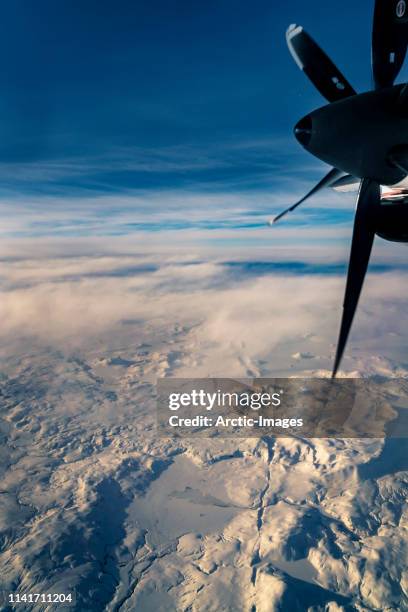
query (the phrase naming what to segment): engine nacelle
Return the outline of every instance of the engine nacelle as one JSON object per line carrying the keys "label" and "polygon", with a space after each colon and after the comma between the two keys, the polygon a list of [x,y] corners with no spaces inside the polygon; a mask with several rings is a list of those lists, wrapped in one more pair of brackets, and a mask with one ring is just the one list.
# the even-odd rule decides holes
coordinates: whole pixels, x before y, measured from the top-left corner
{"label": "engine nacelle", "polygon": [[381,199],[381,204],[377,206],[375,218],[375,230],[377,235],[386,240],[396,242],[408,242],[408,195],[404,195],[396,203],[395,199],[389,200],[385,197]]}

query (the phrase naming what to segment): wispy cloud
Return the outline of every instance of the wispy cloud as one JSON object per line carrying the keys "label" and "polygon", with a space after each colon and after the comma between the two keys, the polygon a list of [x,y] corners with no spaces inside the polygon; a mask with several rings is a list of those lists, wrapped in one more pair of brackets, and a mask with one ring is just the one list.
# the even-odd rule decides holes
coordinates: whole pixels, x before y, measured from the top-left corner
{"label": "wispy cloud", "polygon": [[135,146],[112,147],[104,151],[51,158],[40,157],[24,161],[0,161],[0,177],[3,193],[32,194],[61,194],[78,196],[88,192],[99,194],[109,192],[122,193],[129,189],[152,188],[198,187],[202,190],[225,189],[255,189],[280,184],[295,177],[302,178],[309,171],[316,175],[324,165],[306,155],[292,139],[275,137],[275,138],[220,141],[149,147]]}
{"label": "wispy cloud", "polygon": [[[81,196],[59,195],[34,195],[4,196],[0,198],[0,215],[3,219],[2,236],[93,235],[98,234],[110,235],[149,231],[188,230],[240,230],[251,231],[264,228],[270,217],[295,200],[307,189],[307,184],[294,185],[293,180],[286,190],[236,190],[202,189],[197,185],[189,189],[147,189],[129,190],[116,194],[92,195],[88,193]],[[328,192],[323,197],[306,206],[273,230],[276,236],[283,228],[298,227],[315,222],[320,226],[340,225],[351,220],[353,197]]]}

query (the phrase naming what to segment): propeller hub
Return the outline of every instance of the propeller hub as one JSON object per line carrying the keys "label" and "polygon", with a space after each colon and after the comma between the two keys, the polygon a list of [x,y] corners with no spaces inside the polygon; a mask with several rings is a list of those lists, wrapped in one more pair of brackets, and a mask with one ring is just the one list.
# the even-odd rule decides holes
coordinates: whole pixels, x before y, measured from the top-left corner
{"label": "propeller hub", "polygon": [[[316,157],[347,174],[361,178],[367,177],[384,185],[392,185],[402,180],[407,174],[400,165],[390,160],[390,151],[394,152],[396,143],[408,143],[408,117],[397,115],[399,96],[403,86],[398,85],[393,87],[352,96],[320,108],[302,118],[295,126],[295,137],[304,148]],[[408,156],[405,151],[404,162]]]}
{"label": "propeller hub", "polygon": [[300,120],[296,125],[294,129],[295,136],[302,146],[307,147],[311,139],[312,133],[312,119],[310,115],[307,115]]}

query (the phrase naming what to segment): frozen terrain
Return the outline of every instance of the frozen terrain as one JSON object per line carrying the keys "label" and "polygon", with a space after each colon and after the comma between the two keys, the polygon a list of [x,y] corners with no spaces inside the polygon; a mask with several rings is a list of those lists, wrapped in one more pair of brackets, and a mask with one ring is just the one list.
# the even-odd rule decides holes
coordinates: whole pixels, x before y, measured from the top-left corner
{"label": "frozen terrain", "polygon": [[[158,376],[274,376],[329,371],[343,280],[340,276],[258,274],[237,274],[233,265],[195,259],[161,261],[132,255],[117,257],[89,257],[6,261],[2,283],[1,402],[0,577],[3,592],[76,592],[72,609],[84,611],[269,611],[408,610],[408,560],[407,515],[408,466],[405,440],[311,439],[292,438],[210,439],[162,439],[155,436],[155,382]],[[364,301],[344,368],[355,375],[381,374],[407,377],[408,368],[403,359],[407,325],[407,297],[390,298],[401,280],[396,273],[369,278],[366,295],[375,299]],[[373,315],[379,322],[370,332]]]}

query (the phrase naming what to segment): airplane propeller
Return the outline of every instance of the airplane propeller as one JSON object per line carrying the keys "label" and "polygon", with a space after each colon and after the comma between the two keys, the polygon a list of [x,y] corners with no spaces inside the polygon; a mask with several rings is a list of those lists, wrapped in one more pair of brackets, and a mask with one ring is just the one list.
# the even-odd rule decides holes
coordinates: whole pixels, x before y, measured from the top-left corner
{"label": "airplane propeller", "polygon": [[343,312],[335,360],[332,375],[332,379],[336,376],[346,344],[357,306],[367,269],[375,234],[375,214],[376,208],[380,203],[380,185],[376,182],[369,179],[362,179],[357,200],[352,241],[343,307]]}
{"label": "airplane propeller", "polygon": [[[381,188],[379,183],[368,178],[362,178],[357,201],[342,318],[332,377],[336,376],[344,351],[354,317],[367,269],[375,234],[375,214],[378,206],[381,202]],[[376,89],[391,87],[398,75],[405,58],[408,39],[408,0],[376,0],[375,4],[372,35],[372,71],[373,81]],[[357,93],[332,61],[303,28],[297,25],[291,25],[286,34],[287,44],[295,62],[329,103],[336,103]],[[345,173],[333,167],[304,197],[275,217],[271,224],[276,222],[289,212],[294,210],[311,196],[323,189],[336,183]],[[300,122],[294,130],[300,142],[310,137],[310,127]],[[406,154],[394,155],[399,163],[394,165],[408,170]],[[400,106],[404,105],[408,98],[408,91],[406,86],[400,93]]]}
{"label": "airplane propeller", "polygon": [[392,86],[401,68],[405,58],[408,39],[408,7],[405,0],[376,0],[374,14],[372,37],[372,63],[373,79],[376,89]]}
{"label": "airplane propeller", "polygon": [[271,224],[275,223],[285,215],[289,212],[294,210],[301,204],[311,196],[318,192],[322,189],[331,185],[344,175],[345,173],[335,168],[333,168],[325,175],[321,181],[314,186],[308,193],[294,204],[289,207],[275,217],[270,223]]}
{"label": "airplane propeller", "polygon": [[356,94],[355,91],[332,61],[305,30],[300,26],[292,24],[288,29],[286,33],[286,38],[289,49],[295,61],[301,70],[305,73],[315,86],[320,93],[330,102],[334,102]]}

